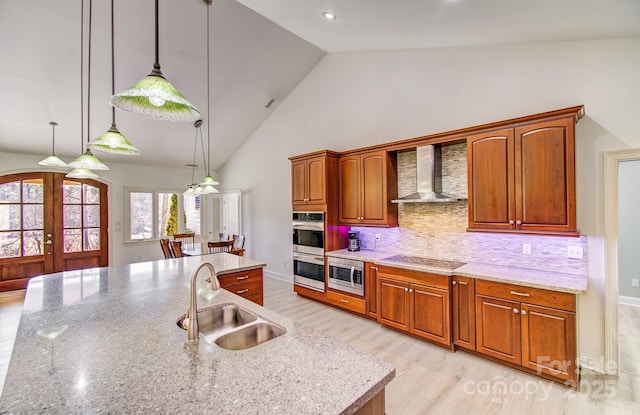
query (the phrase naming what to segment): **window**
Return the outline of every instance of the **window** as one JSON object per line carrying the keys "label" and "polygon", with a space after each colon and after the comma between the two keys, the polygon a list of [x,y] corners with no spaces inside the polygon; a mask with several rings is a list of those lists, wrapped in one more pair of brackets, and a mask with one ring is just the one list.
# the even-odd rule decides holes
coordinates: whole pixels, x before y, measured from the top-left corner
{"label": "window", "polygon": [[30,179],[10,182],[0,185],[0,258],[7,257],[13,257],[42,255],[44,243],[43,216],[43,179]]}
{"label": "window", "polygon": [[128,241],[136,241],[163,238],[169,237],[176,233],[193,231],[198,236],[202,233],[202,195],[195,195],[183,196],[178,193],[154,191],[140,191],[127,189],[129,229]]}
{"label": "window", "polygon": [[64,253],[100,250],[100,189],[90,185],[68,180],[64,180],[63,185],[63,229]]}

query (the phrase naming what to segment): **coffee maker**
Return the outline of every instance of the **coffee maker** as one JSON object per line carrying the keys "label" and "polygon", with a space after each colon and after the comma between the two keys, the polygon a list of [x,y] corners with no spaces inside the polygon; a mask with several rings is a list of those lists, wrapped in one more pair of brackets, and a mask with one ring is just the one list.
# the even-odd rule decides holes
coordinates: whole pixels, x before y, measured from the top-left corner
{"label": "coffee maker", "polygon": [[348,234],[349,242],[348,247],[348,251],[359,251],[361,247],[361,241],[359,238],[359,232],[357,231],[349,231]]}

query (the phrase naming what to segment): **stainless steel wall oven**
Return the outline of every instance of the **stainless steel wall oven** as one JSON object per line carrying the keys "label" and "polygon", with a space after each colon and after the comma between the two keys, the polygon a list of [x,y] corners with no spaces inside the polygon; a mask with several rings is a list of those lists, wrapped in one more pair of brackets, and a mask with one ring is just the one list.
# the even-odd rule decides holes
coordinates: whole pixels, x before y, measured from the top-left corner
{"label": "stainless steel wall oven", "polygon": [[293,249],[293,262],[294,284],[319,291],[325,292],[325,260],[324,256],[325,252],[325,216],[324,212],[293,212],[293,231],[292,235]]}

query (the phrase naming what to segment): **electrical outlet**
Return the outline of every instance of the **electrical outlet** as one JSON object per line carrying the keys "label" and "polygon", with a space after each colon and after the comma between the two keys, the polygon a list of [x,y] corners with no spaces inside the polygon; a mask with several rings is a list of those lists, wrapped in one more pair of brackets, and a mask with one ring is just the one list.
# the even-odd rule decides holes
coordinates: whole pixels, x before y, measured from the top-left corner
{"label": "electrical outlet", "polygon": [[522,248],[522,253],[526,255],[530,255],[531,253],[531,244],[527,243],[523,243]]}
{"label": "electrical outlet", "polygon": [[632,279],[631,282],[632,287],[640,287],[640,279],[634,278],[636,279]]}
{"label": "electrical outlet", "polygon": [[583,257],[583,250],[581,246],[569,246],[567,249],[567,256],[568,258],[577,259],[582,259]]}
{"label": "electrical outlet", "polygon": [[379,240],[381,239],[381,235],[378,233],[376,234],[375,235],[375,240]]}

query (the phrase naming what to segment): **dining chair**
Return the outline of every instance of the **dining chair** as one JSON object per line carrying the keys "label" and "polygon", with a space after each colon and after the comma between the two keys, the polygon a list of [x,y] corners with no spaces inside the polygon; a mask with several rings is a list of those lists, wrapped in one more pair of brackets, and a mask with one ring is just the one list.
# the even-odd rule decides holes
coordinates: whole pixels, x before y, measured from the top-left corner
{"label": "dining chair", "polygon": [[183,257],[182,246],[182,242],[179,240],[173,240],[175,241],[171,241],[171,246],[172,244],[174,258],[181,258]]}
{"label": "dining chair", "polygon": [[177,233],[173,235],[173,240],[182,242],[182,244],[186,246],[187,245],[193,246],[195,242],[195,233],[191,232],[192,233]]}
{"label": "dining chair", "polygon": [[234,254],[239,256],[243,256],[245,251],[244,246],[245,240],[245,236],[241,234],[242,235],[233,235],[233,245],[230,251],[231,254]]}
{"label": "dining chair", "polygon": [[229,235],[226,233],[219,233],[219,241],[229,241]]}
{"label": "dining chair", "polygon": [[170,246],[170,242],[169,239],[165,238],[160,238],[160,243],[164,256],[165,259],[169,259],[173,258],[173,254]]}
{"label": "dining chair", "polygon": [[229,241],[208,242],[208,253],[212,253],[231,252],[234,243],[233,239]]}

